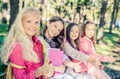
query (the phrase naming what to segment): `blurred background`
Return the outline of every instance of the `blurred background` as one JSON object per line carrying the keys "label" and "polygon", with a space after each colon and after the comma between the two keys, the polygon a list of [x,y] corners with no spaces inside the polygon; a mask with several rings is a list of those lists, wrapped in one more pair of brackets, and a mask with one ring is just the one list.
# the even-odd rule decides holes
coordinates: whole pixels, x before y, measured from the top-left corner
{"label": "blurred background", "polygon": [[[11,26],[11,25],[14,21],[18,12],[24,7],[33,7],[39,10],[42,17],[40,25],[42,32],[42,29],[46,21],[52,16],[59,16],[63,18],[66,24],[70,22],[74,22],[79,24],[83,23],[87,20],[90,20],[95,22],[97,28],[96,39],[96,49],[97,53],[103,54],[115,57],[116,59],[116,61],[112,63],[103,63],[105,67],[105,71],[110,75],[112,79],[120,79],[120,0],[0,0],[0,47],[2,47],[2,44],[4,40],[4,38],[8,32]],[[0,62],[0,79],[3,79],[6,66],[4,65]]]}

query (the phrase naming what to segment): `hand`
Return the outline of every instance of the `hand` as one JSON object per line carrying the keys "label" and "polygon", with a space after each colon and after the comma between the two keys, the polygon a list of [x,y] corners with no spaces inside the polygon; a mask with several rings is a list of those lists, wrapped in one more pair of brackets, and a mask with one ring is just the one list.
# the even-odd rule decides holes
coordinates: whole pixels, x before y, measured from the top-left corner
{"label": "hand", "polygon": [[96,62],[96,59],[92,57],[89,57],[88,60],[88,62],[92,62],[90,63]]}
{"label": "hand", "polygon": [[59,65],[61,66],[56,66],[55,69],[56,72],[59,72],[64,73],[65,67],[64,65]]}
{"label": "hand", "polygon": [[104,67],[101,63],[101,65],[99,65],[99,69],[102,70],[104,69]]}
{"label": "hand", "polygon": [[110,56],[109,59],[110,63],[115,62],[117,60],[112,56]]}
{"label": "hand", "polygon": [[73,66],[73,70],[74,68],[75,72],[80,72],[81,68],[80,63],[74,63]]}
{"label": "hand", "polygon": [[91,63],[98,68],[99,68],[99,67],[101,64],[101,62],[97,60]]}
{"label": "hand", "polygon": [[100,61],[96,61],[94,65],[99,69],[102,70],[104,69],[104,65],[102,65]]}
{"label": "hand", "polygon": [[46,77],[46,78],[49,77],[53,76],[54,72],[54,67],[51,63],[50,65],[48,58],[45,63],[44,62],[43,66],[39,67],[35,72],[36,78],[37,78],[42,75]]}

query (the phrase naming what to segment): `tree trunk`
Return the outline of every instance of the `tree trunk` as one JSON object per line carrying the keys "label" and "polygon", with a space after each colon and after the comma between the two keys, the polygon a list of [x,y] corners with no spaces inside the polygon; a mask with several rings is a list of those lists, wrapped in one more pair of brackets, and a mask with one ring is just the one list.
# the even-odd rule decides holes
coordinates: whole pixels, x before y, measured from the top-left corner
{"label": "tree trunk", "polygon": [[102,3],[102,5],[100,15],[100,22],[98,32],[97,40],[97,44],[101,44],[99,43],[103,42],[104,29],[105,21],[104,22],[105,14],[106,10],[108,1],[107,0],[103,0]]}
{"label": "tree trunk", "polygon": [[112,13],[111,20],[110,24],[109,33],[112,33],[112,27],[114,26],[115,22],[115,14],[116,8],[118,5],[117,4],[117,0],[114,0],[113,12]]}
{"label": "tree trunk", "polygon": [[8,5],[8,0],[3,0],[2,9],[2,19],[1,23],[3,24],[7,24],[7,17]]}
{"label": "tree trunk", "polygon": [[119,8],[120,0],[118,0],[117,4],[115,5],[117,5],[116,10],[115,16],[115,20],[114,25],[116,23],[117,15],[118,17]]}
{"label": "tree trunk", "polygon": [[17,15],[19,11],[19,0],[10,0],[10,18],[8,30],[9,30]]}

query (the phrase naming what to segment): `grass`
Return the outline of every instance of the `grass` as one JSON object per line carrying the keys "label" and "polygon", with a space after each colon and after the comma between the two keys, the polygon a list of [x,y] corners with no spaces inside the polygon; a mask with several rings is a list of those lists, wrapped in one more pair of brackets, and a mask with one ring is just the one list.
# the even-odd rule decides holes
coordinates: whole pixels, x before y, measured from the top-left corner
{"label": "grass", "polygon": [[109,32],[108,28],[104,28],[104,36],[103,40],[104,44],[100,45],[96,45],[96,49],[97,53],[103,54],[110,55],[113,53],[111,52],[113,48],[114,48],[116,43],[119,39],[120,37],[119,32],[120,34],[120,31],[116,30],[114,30],[113,29],[112,34],[108,33]]}
{"label": "grass", "polygon": [[[118,57],[120,60],[119,56],[120,56],[117,52],[117,56],[114,56],[115,53],[113,51],[117,51],[120,52],[120,50],[117,50],[116,49],[116,47],[119,49],[119,47],[117,47],[116,44],[119,39],[120,41],[120,30],[113,29],[112,34],[108,33],[109,31],[108,27],[105,27],[104,29],[104,33],[103,42],[105,43],[98,45],[96,45],[96,49],[97,53],[108,55],[110,56],[111,55],[116,58]],[[111,75],[109,76],[113,79],[116,79],[114,78],[118,76],[119,78],[120,76],[120,70],[119,65],[115,65],[115,63],[120,63],[120,61],[115,61],[117,62],[109,63],[103,63],[105,67],[105,71],[106,71],[108,75]],[[117,79],[119,79],[118,77]]]}
{"label": "grass", "polygon": [[[108,27],[107,27],[105,28],[104,29],[104,36],[103,40],[105,44],[100,45],[96,45],[96,49],[97,53],[108,55],[112,55],[113,52],[112,52],[115,47],[116,41],[118,41],[120,37],[120,31],[116,30],[111,31],[113,32],[113,34],[109,34],[108,31]],[[8,25],[6,24],[0,24],[0,46],[1,46],[4,39],[4,37],[6,34],[8,29]],[[120,73],[119,71],[114,71],[114,72],[110,69],[109,68],[105,68],[105,70],[111,77],[117,75],[119,73]],[[4,72],[6,67],[2,64],[0,64],[0,73]],[[0,79],[4,79],[2,78],[0,77]],[[43,27],[42,28],[43,30]]]}

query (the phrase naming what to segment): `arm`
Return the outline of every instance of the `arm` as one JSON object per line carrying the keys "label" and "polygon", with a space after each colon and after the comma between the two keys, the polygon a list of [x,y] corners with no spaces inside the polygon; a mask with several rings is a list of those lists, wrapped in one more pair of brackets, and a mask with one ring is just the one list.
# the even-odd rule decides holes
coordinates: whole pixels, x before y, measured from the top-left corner
{"label": "arm", "polygon": [[79,60],[85,62],[88,60],[89,56],[85,55],[86,54],[82,53],[79,51],[70,46],[68,43],[65,43],[64,50],[66,55],[71,57],[77,60]]}
{"label": "arm", "polygon": [[[19,44],[16,44],[16,45],[11,52],[12,52],[10,56],[10,60],[11,62],[20,66],[25,66],[26,68],[24,61],[22,57],[22,53],[21,48]],[[25,68],[20,68],[20,69],[13,67],[12,66],[14,77],[15,75],[15,79],[35,79],[35,75],[34,71],[28,72],[27,72]]]}
{"label": "arm", "polygon": [[38,64],[36,63],[27,61],[23,59],[22,50],[20,45],[18,45],[20,44],[16,45],[14,49],[13,49],[11,54],[10,57],[10,61],[15,64],[23,67],[27,67],[25,68],[20,68],[14,67],[12,66],[14,77],[15,75],[15,79],[32,79],[41,78],[42,76],[43,75],[47,77],[51,77],[54,73],[54,69],[53,65],[49,63],[49,59],[47,62],[45,62],[41,67],[38,62]]}
{"label": "arm", "polygon": [[98,57],[96,59],[102,62],[112,62],[116,61],[114,57],[110,56],[103,55],[99,54],[94,54],[95,57]]}

